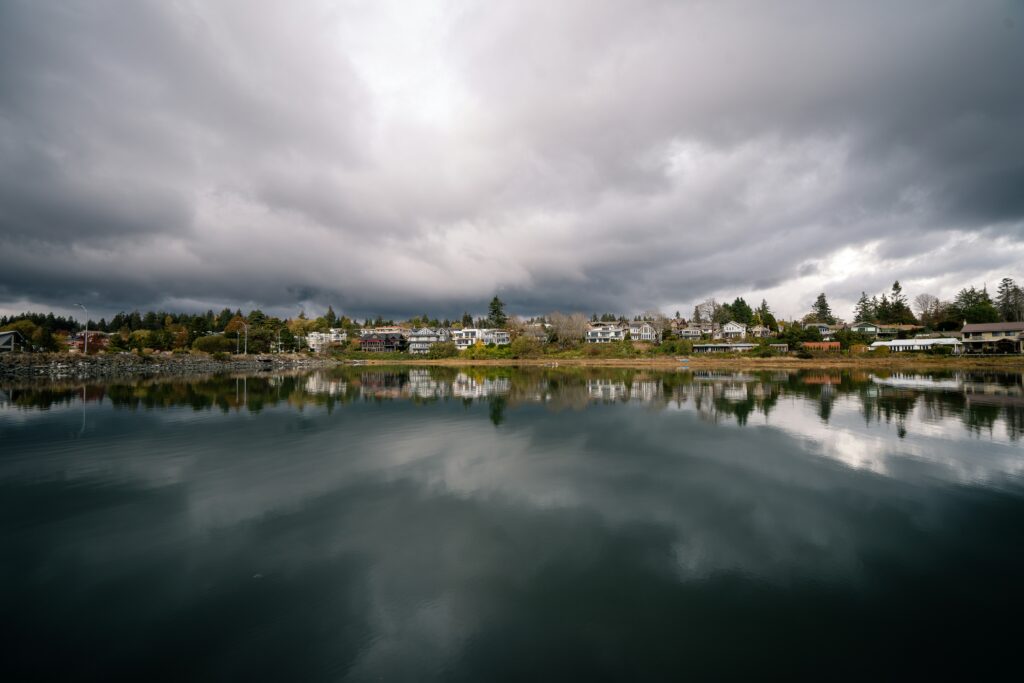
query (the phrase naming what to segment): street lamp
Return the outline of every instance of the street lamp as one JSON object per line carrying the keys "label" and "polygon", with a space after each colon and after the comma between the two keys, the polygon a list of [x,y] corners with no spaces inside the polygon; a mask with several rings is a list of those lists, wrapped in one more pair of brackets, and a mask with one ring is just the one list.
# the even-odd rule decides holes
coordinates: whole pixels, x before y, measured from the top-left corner
{"label": "street lamp", "polygon": [[82,308],[85,313],[85,320],[84,343],[84,347],[83,352],[86,356],[88,352],[88,324],[89,316],[88,311],[84,305],[80,303],[76,303],[75,305]]}
{"label": "street lamp", "polygon": [[[245,338],[244,355],[247,355],[247,344],[248,324],[239,322],[243,325],[245,332]],[[240,336],[236,329],[236,354],[238,351],[238,342]]]}

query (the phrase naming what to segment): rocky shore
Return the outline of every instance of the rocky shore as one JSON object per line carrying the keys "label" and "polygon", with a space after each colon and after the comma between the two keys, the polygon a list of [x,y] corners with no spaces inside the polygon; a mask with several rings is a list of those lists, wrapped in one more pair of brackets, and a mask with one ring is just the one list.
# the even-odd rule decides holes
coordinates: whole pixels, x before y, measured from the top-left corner
{"label": "rocky shore", "polygon": [[132,353],[85,356],[78,354],[23,354],[12,353],[0,355],[0,378],[81,379],[110,378],[137,376],[181,376],[185,375],[332,367],[339,364],[336,360],[295,355],[234,356],[221,360],[205,355],[194,354],[172,355],[157,354],[142,356]]}

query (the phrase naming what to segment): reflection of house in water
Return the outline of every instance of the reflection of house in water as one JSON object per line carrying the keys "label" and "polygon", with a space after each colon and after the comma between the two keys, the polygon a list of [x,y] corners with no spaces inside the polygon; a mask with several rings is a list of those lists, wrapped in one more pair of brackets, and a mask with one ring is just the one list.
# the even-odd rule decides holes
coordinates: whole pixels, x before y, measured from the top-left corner
{"label": "reflection of house in water", "polygon": [[444,398],[452,395],[452,386],[449,382],[436,379],[432,376],[429,370],[421,369],[414,369],[409,371],[408,382],[408,387],[410,395],[414,397],[423,399]]}
{"label": "reflection of house in water", "polygon": [[459,398],[480,398],[508,394],[512,385],[508,377],[503,377],[477,379],[466,374],[459,372],[452,384],[452,396]]}
{"label": "reflection of house in water", "polygon": [[589,397],[593,399],[608,401],[614,401],[627,399],[628,391],[625,381],[609,379],[587,379],[587,389]]}
{"label": "reflection of house in water", "polygon": [[378,372],[368,372],[360,374],[360,396],[366,398],[403,398],[407,393],[404,387],[403,375],[392,371],[380,371]]}
{"label": "reflection of house in water", "polygon": [[343,395],[347,389],[347,382],[336,378],[332,378],[322,373],[314,373],[306,378],[305,386],[304,388],[306,393],[310,394],[334,396]]}
{"label": "reflection of house in water", "polygon": [[661,382],[656,380],[634,380],[630,387],[630,400],[646,403],[652,402],[661,395]]}

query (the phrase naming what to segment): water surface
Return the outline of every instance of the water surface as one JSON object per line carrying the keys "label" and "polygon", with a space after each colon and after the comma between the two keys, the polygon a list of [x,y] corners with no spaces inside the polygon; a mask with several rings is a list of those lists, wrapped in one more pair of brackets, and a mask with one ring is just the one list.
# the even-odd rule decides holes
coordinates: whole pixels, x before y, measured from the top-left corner
{"label": "water surface", "polygon": [[1020,374],[954,372],[925,375],[835,371],[754,373],[616,370],[352,368],[318,373],[95,384],[0,384],[0,610],[3,614],[5,679],[346,680],[672,680],[698,678],[915,676],[955,672],[983,677],[1012,667],[1020,640],[1024,566],[1024,387]]}

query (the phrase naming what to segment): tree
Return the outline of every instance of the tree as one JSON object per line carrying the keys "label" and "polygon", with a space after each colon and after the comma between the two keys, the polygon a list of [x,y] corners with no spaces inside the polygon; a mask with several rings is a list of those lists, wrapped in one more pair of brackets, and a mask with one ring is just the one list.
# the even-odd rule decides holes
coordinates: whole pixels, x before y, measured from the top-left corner
{"label": "tree", "polygon": [[505,326],[508,319],[504,310],[505,304],[496,295],[491,301],[489,305],[489,309],[488,322],[494,327],[501,328]]}
{"label": "tree", "polygon": [[337,326],[337,317],[331,305],[329,305],[327,310],[323,317],[326,323],[328,328],[333,328]]}
{"label": "tree", "polygon": [[923,293],[916,296],[914,300],[914,307],[917,309],[921,323],[930,327],[934,327],[939,320],[940,304],[938,297],[928,293]]}
{"label": "tree", "polygon": [[754,314],[755,322],[772,330],[778,330],[778,324],[776,319],[764,298]]}
{"label": "tree", "polygon": [[463,328],[473,328],[473,321],[472,317],[468,312],[464,312],[461,319],[461,324]]}
{"label": "tree", "polygon": [[697,305],[694,314],[694,320],[697,322],[711,322],[715,320],[716,314],[720,307],[714,298],[709,298]]}
{"label": "tree", "polygon": [[835,318],[832,313],[825,294],[821,292],[813,304],[811,313],[814,317],[816,322],[831,324],[835,324]]}
{"label": "tree", "polygon": [[552,338],[562,347],[572,346],[584,338],[589,322],[587,316],[581,313],[565,314],[555,312],[547,316],[552,328]]}
{"label": "tree", "polygon": [[892,286],[888,299],[883,295],[882,300],[888,304],[884,315],[879,314],[879,321],[883,323],[898,324],[912,324],[917,322],[912,312],[907,304],[906,298],[902,291],[899,281],[895,281]]}
{"label": "tree", "polygon": [[1007,277],[1002,279],[997,290],[996,305],[998,311],[1004,321],[1018,322],[1024,320],[1024,290],[1016,284],[1012,278]]}
{"label": "tree", "polygon": [[872,301],[868,299],[865,292],[862,291],[861,296],[856,305],[854,311],[854,322],[874,322],[876,318],[876,312]]}
{"label": "tree", "polygon": [[743,324],[748,325],[752,324],[754,315],[752,310],[742,297],[737,297],[730,306],[731,319]]}
{"label": "tree", "polygon": [[959,291],[951,307],[950,313],[957,319],[971,323],[978,323],[999,322],[1000,318],[999,312],[992,302],[987,290],[976,290],[974,286]]}

